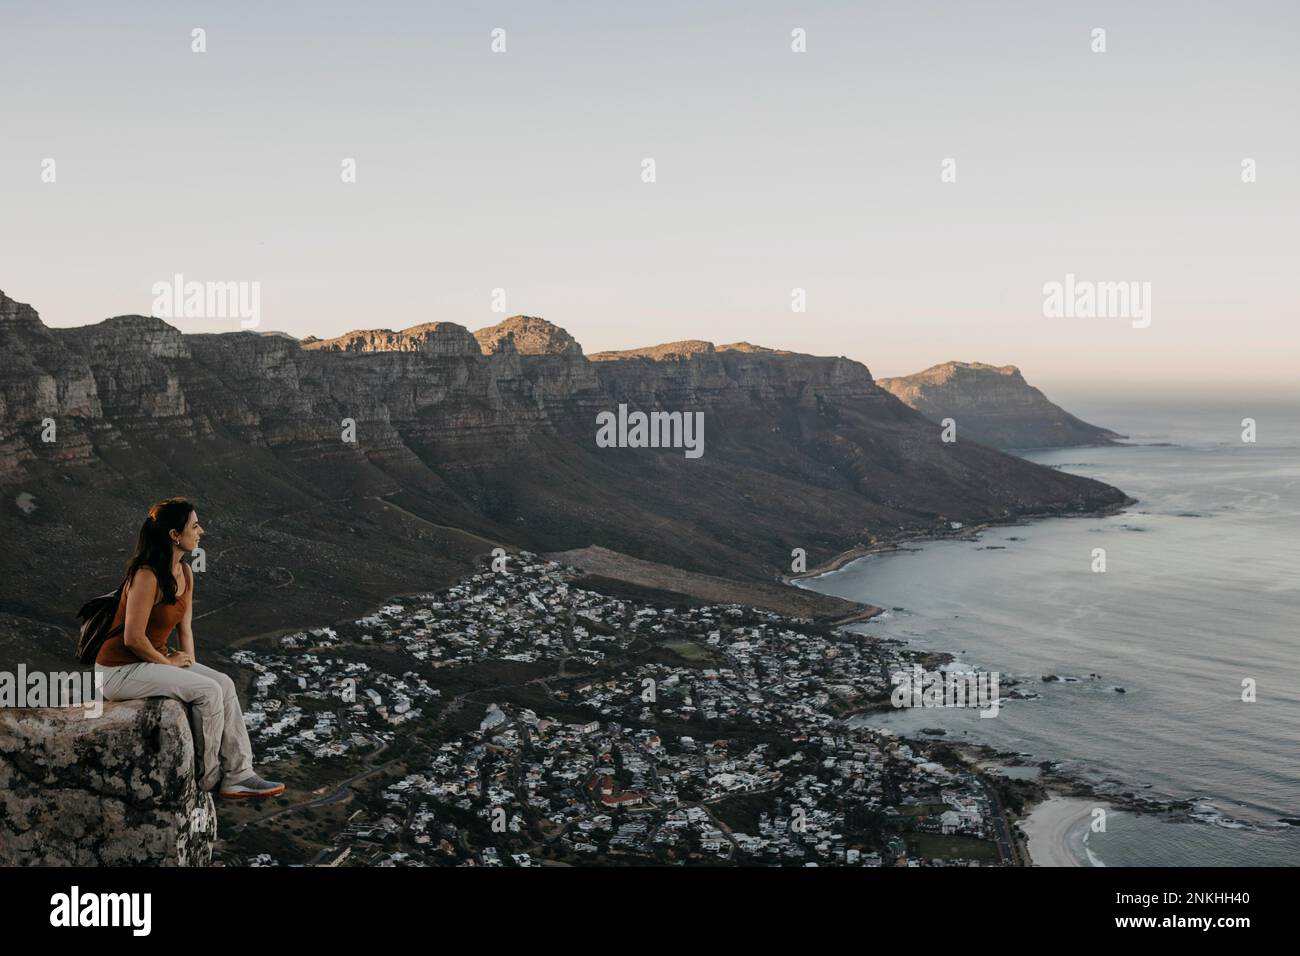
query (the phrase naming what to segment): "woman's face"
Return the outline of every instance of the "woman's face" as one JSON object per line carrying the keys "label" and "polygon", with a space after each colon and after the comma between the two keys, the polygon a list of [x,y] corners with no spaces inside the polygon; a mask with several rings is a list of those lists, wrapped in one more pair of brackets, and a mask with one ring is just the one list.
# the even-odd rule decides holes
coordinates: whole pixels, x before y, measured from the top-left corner
{"label": "woman's face", "polygon": [[187,552],[191,552],[198,548],[200,539],[204,532],[199,522],[197,510],[191,512],[184,528],[178,535],[172,537],[181,549]]}

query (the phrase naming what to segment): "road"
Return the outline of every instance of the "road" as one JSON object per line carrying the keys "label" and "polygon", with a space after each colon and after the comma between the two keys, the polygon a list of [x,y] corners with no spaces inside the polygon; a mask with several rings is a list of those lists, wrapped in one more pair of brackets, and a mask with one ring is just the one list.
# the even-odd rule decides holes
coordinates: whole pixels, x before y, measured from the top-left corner
{"label": "road", "polygon": [[981,779],[981,784],[985,790],[993,816],[995,842],[998,846],[1001,861],[1004,865],[1011,866],[1019,865],[1014,849],[1014,842],[1010,834],[1009,824],[1006,819],[1005,810],[995,789],[987,782]]}

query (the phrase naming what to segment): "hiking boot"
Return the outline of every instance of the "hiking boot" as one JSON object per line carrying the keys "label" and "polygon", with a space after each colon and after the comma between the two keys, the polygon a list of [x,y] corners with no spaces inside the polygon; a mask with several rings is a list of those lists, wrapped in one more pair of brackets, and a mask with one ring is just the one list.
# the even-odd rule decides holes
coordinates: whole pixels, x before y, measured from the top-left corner
{"label": "hiking boot", "polygon": [[222,798],[233,799],[261,799],[276,796],[284,792],[286,786],[282,783],[266,781],[254,774],[235,784],[222,787],[219,794]]}

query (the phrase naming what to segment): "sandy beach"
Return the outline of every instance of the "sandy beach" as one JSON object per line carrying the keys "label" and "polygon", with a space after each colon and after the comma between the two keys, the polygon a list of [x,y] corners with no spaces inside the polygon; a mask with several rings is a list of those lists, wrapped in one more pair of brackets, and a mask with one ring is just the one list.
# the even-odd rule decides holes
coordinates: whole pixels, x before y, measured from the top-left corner
{"label": "sandy beach", "polygon": [[1070,850],[1067,841],[1069,834],[1078,826],[1085,826],[1091,818],[1094,807],[1105,805],[1095,800],[1054,796],[1035,808],[1027,818],[1021,822],[1021,827],[1028,838],[1028,850],[1033,866],[1073,867],[1082,865]]}

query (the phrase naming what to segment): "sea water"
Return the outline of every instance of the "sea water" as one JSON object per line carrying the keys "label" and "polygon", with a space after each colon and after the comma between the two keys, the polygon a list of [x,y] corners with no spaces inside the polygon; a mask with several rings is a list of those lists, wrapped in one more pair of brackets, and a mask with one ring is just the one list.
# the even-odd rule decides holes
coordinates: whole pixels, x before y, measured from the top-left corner
{"label": "sea water", "polygon": [[[818,591],[882,606],[887,613],[855,630],[953,654],[973,667],[1015,677],[1040,699],[1004,701],[999,717],[983,720],[972,710],[915,709],[854,718],[910,735],[936,725],[958,738],[1051,761],[1107,790],[1193,802],[1195,822],[1171,822],[1156,816],[1111,812],[1104,832],[1076,833],[1070,844],[1083,861],[1111,865],[1300,865],[1300,829],[1281,820],[1300,817],[1300,414],[1291,407],[1153,408],[1137,413],[1116,408],[1089,418],[1129,436],[1128,445],[1023,453],[1029,460],[1116,485],[1138,501],[1116,516],[1049,519],[987,530],[975,541],[941,540],[858,560],[836,572],[802,582]],[[1242,442],[1242,418],[1256,419],[1256,442]],[[1242,701],[1244,681],[1254,681],[1256,700]],[[1105,572],[1095,572],[1097,547],[1105,551]],[[1044,674],[1073,679],[1044,684]]]}

